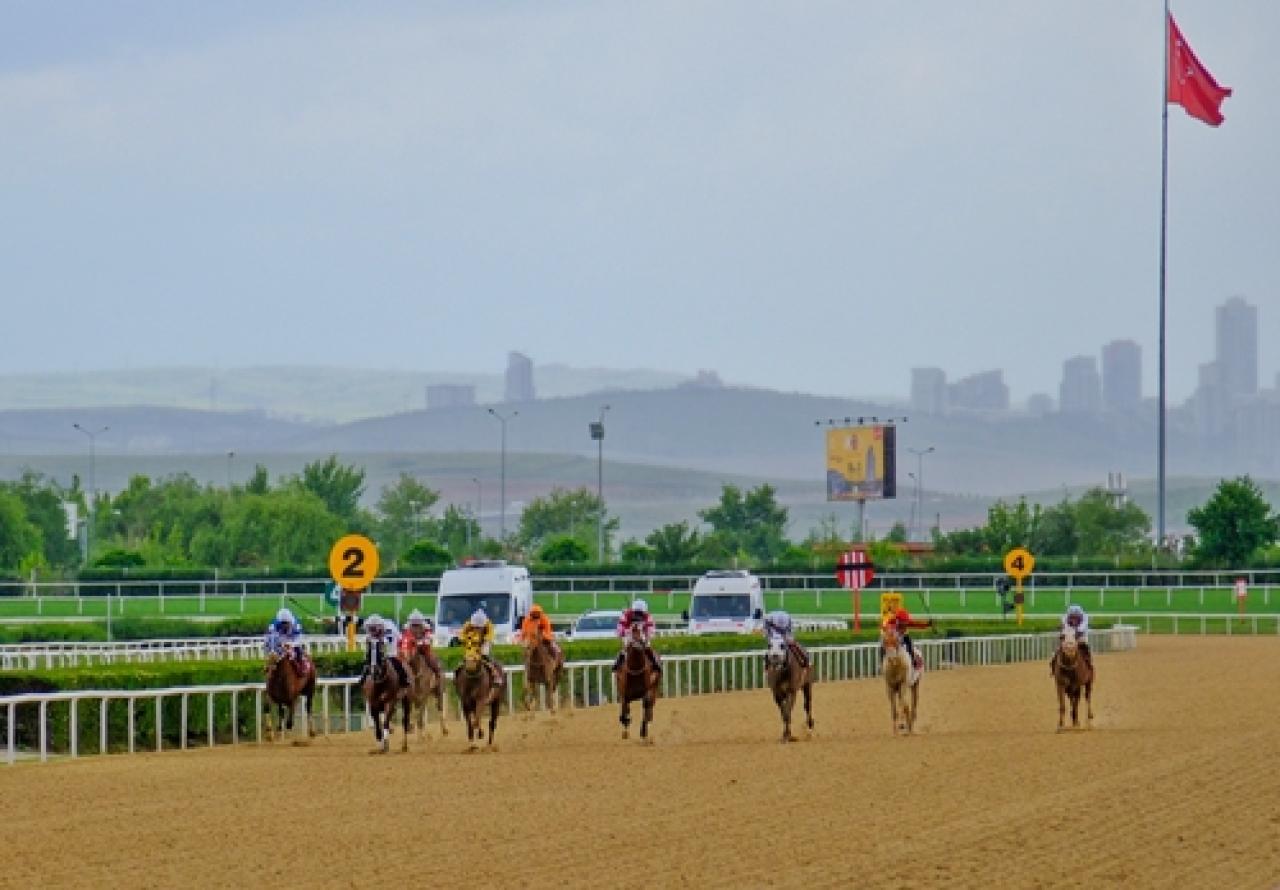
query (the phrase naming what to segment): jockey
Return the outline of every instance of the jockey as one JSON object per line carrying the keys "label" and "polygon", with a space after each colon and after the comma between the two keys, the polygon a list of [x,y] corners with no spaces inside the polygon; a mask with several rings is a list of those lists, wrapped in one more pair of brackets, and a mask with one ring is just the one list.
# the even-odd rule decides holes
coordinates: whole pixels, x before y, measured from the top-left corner
{"label": "jockey", "polygon": [[283,608],[277,612],[274,620],[269,624],[264,641],[264,650],[268,656],[283,657],[290,652],[295,659],[300,661],[303,656],[301,627],[289,609]]}
{"label": "jockey", "polygon": [[401,652],[403,657],[411,658],[415,648],[421,649],[428,666],[437,676],[438,681],[442,679],[442,673],[440,663],[433,650],[434,636],[434,627],[431,621],[415,608],[409,615],[406,622],[405,631],[399,643]]}
{"label": "jockey", "polygon": [[[882,625],[883,629],[896,629],[915,667],[919,669],[923,667],[923,659],[915,650],[909,632],[909,628],[929,628],[933,626],[932,620],[922,621],[914,619],[906,609],[901,607],[886,617]],[[883,644],[880,651],[883,658]]]}
{"label": "jockey", "polygon": [[[407,671],[397,652],[400,636],[398,628],[394,621],[375,614],[365,620],[364,627],[370,647],[370,656],[376,643],[383,643],[384,656],[396,672],[402,685],[407,686],[409,682]],[[372,665],[366,664],[366,674]]]}
{"label": "jockey", "polygon": [[786,611],[776,610],[765,617],[763,625],[763,631],[767,645],[771,645],[775,639],[779,639],[797,656],[802,666],[807,666],[808,662],[807,652],[795,641],[791,616]]}
{"label": "jockey", "polygon": [[[1089,618],[1084,609],[1078,604],[1071,604],[1060,623],[1060,635],[1059,639],[1061,644],[1067,626],[1075,629],[1078,646],[1087,666],[1092,669],[1091,653],[1087,638],[1089,627]],[[1057,650],[1051,660],[1051,673],[1056,660]]]}
{"label": "jockey", "polygon": [[645,650],[648,654],[655,671],[661,676],[662,667],[659,659],[651,644],[656,632],[655,623],[644,600],[638,599],[620,616],[616,630],[617,636],[624,641],[624,649],[618,654],[613,669],[615,673],[619,670],[625,657],[625,646],[631,635],[633,628],[637,626],[642,628]]}
{"label": "jockey", "polygon": [[540,633],[541,639],[547,642],[551,647],[554,657],[559,658],[560,650],[554,638],[554,632],[549,618],[540,605],[534,603],[526,617],[521,621],[520,636],[523,641],[527,642],[533,639]]}
{"label": "jockey", "polygon": [[504,682],[504,675],[491,656],[491,649],[495,634],[493,623],[488,617],[483,608],[477,608],[459,632],[460,639],[464,647],[478,650],[482,661],[490,670],[495,684],[501,686]]}

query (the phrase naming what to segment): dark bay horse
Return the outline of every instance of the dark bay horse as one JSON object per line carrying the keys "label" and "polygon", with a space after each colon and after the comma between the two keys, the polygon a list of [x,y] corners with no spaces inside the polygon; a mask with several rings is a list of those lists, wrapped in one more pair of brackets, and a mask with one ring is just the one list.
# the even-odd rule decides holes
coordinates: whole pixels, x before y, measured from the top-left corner
{"label": "dark bay horse", "polygon": [[[315,665],[309,658],[295,658],[291,652],[283,656],[271,655],[268,662],[266,686],[267,737],[270,742],[283,735],[285,731],[293,729],[293,719],[295,706],[299,698],[303,700],[307,721],[308,737],[315,737],[312,705],[316,684]],[[270,720],[273,704],[278,711],[277,727],[273,730]]]}
{"label": "dark bay horse", "polygon": [[1079,703],[1082,690],[1086,699],[1087,717],[1086,728],[1091,728],[1093,719],[1091,697],[1095,671],[1080,654],[1078,636],[1075,628],[1068,626],[1064,631],[1054,663],[1054,677],[1059,706],[1058,732],[1065,731],[1065,716],[1068,698],[1071,705],[1072,726],[1079,729]]}
{"label": "dark bay horse", "polygon": [[[487,708],[489,712],[488,745],[492,751],[503,686],[495,682],[494,672],[483,661],[478,647],[466,646],[463,659],[454,673],[455,686],[467,726],[469,750],[475,751],[477,741],[485,739],[480,714],[481,710]],[[500,665],[494,665],[500,675],[502,670]]]}
{"label": "dark bay horse", "polygon": [[791,647],[799,648],[798,644],[790,644],[776,636],[770,642],[766,655],[766,677],[783,723],[782,743],[795,741],[791,731],[791,716],[798,692],[802,693],[808,731],[812,731],[814,724],[811,708],[812,664],[803,662],[800,654]]}
{"label": "dark bay horse", "polygon": [[623,739],[629,739],[630,713],[630,702],[640,700],[643,705],[643,715],[640,732],[641,739],[652,741],[648,735],[648,726],[652,720],[660,676],[654,665],[640,624],[635,624],[625,645],[623,663],[615,673],[616,688],[621,710],[619,719],[623,727]]}
{"label": "dark bay horse", "polygon": [[402,751],[408,751],[411,706],[409,696],[413,683],[413,677],[409,665],[404,665],[410,682],[402,684],[399,675],[390,663],[385,653],[385,643],[380,641],[368,643],[365,672],[362,684],[362,690],[373,725],[378,753],[388,753],[391,723],[397,703],[402,705],[404,736],[402,742]]}
{"label": "dark bay horse", "polygon": [[539,629],[532,640],[525,640],[524,655],[524,682],[523,703],[526,711],[531,711],[536,700],[539,686],[545,688],[547,705],[551,714],[555,715],[559,684],[564,670],[564,654],[554,647],[550,639],[544,639]]}
{"label": "dark bay horse", "polygon": [[417,643],[408,648],[402,648],[403,660],[407,663],[412,679],[412,683],[406,701],[412,710],[414,718],[411,722],[416,726],[419,739],[427,738],[425,731],[425,721],[428,704],[431,700],[435,700],[442,736],[448,735],[443,706],[445,684],[444,675],[433,670],[427,655],[427,645]]}

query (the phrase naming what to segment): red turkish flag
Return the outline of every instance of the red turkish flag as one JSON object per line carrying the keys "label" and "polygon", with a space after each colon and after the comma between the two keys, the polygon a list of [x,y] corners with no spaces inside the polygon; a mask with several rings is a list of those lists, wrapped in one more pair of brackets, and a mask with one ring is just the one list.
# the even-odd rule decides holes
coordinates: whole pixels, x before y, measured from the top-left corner
{"label": "red turkish flag", "polygon": [[1225,120],[1219,108],[1223,100],[1232,95],[1232,89],[1221,86],[1201,63],[1187,43],[1170,14],[1168,20],[1168,81],[1166,102],[1181,105],[1189,115],[1215,127]]}

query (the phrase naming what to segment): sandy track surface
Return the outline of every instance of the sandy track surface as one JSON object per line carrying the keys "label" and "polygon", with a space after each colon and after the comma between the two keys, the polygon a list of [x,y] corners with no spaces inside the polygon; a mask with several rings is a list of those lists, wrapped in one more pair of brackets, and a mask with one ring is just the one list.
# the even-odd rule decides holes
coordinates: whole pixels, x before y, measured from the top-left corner
{"label": "sandy track surface", "polygon": [[1280,639],[1143,637],[1137,651],[1098,657],[1095,730],[1055,735],[1056,703],[1046,664],[975,668],[925,676],[919,736],[895,740],[879,680],[816,686],[817,729],[812,740],[782,747],[773,706],[763,691],[658,702],[655,746],[622,742],[613,708],[499,722],[497,754],[464,755],[459,737],[414,744],[410,753],[370,756],[370,736],[321,739],[306,747],[284,745],[102,758],[0,769],[4,836],[0,851],[0,885],[20,887],[380,887],[470,884],[504,887],[778,886],[943,887],[1273,887],[1280,881]]}

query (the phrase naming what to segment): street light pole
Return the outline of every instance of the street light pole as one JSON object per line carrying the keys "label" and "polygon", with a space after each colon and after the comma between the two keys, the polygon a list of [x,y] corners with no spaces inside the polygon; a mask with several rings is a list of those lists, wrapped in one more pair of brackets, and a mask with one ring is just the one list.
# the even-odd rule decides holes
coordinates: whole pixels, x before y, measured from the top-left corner
{"label": "street light pole", "polygon": [[477,477],[472,477],[472,480],[475,484],[477,488],[477,496],[474,517],[480,539],[483,540],[482,511],[482,481]]}
{"label": "street light pole", "polygon": [[506,466],[506,427],[508,421],[519,415],[518,409],[505,416],[490,406],[488,413],[493,416],[500,422],[501,428],[500,489],[500,541],[505,545],[505,517],[506,503],[505,488]]}
{"label": "street light pole", "polygon": [[597,441],[598,447],[598,482],[597,486],[598,514],[597,528],[598,536],[598,545],[597,558],[601,564],[607,562],[604,545],[604,513],[603,486],[603,443],[605,435],[604,416],[611,406],[607,404],[600,407],[599,421],[588,424],[591,438]]}
{"label": "street light pole", "polygon": [[227,452],[227,470],[226,474],[227,478],[227,485],[228,495],[230,493],[232,482],[232,461],[235,456],[235,452],[233,450]]}
{"label": "street light pole", "polygon": [[86,526],[85,560],[87,564],[91,556],[93,524],[96,511],[96,436],[109,430],[109,426],[104,426],[95,430],[86,429],[78,423],[73,423],[73,427],[88,437],[90,448],[89,483],[90,488],[89,515]]}
{"label": "street light pole", "polygon": [[937,451],[934,445],[924,449],[907,448],[909,452],[916,455],[918,464],[916,478],[916,495],[917,507],[916,514],[918,518],[919,527],[918,532],[921,538],[923,534],[923,459],[925,455]]}

